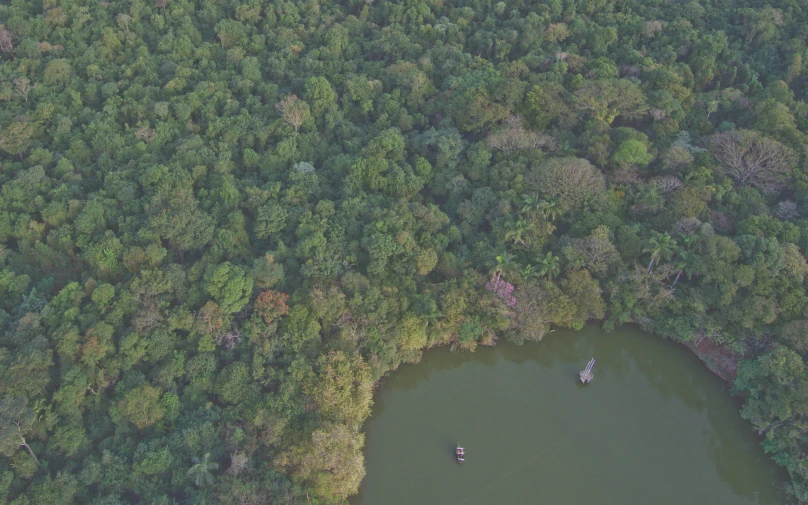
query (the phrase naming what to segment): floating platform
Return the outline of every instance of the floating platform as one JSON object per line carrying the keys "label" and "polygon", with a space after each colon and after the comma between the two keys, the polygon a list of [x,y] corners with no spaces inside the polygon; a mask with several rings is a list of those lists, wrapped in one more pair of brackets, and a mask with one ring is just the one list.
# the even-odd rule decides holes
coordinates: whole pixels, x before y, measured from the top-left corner
{"label": "floating platform", "polygon": [[584,370],[579,373],[582,384],[587,384],[594,379],[594,375],[592,369],[595,363],[595,359],[593,357],[589,362],[585,370]]}

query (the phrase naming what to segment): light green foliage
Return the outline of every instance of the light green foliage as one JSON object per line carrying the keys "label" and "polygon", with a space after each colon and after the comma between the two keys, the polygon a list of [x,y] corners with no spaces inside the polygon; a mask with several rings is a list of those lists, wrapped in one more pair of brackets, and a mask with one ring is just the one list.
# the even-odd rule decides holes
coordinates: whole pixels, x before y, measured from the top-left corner
{"label": "light green foliage", "polygon": [[364,443],[364,436],[341,425],[324,425],[312,433],[311,442],[299,447],[293,448],[290,453],[276,463],[293,466],[295,477],[308,481],[320,495],[346,497],[357,492],[360,483],[365,474],[362,450]]}
{"label": "light green foliage", "polygon": [[427,342],[427,322],[413,315],[408,315],[401,321],[399,330],[401,333],[400,341],[403,348],[413,350],[417,350],[423,348]]}
{"label": "light green foliage", "polygon": [[647,148],[645,144],[639,140],[635,139],[631,139],[622,142],[613,155],[613,159],[617,164],[622,165],[645,167],[653,159],[653,155],[647,152]]}
{"label": "light green foliage", "polygon": [[114,406],[114,414],[120,422],[130,422],[140,429],[143,429],[153,425],[162,419],[166,413],[166,409],[160,402],[161,389],[148,384],[129,390]]}
{"label": "light green foliage", "polygon": [[32,125],[27,121],[15,121],[0,132],[0,148],[7,153],[20,156],[28,150],[30,146],[34,132]]}
{"label": "light green foliage", "polygon": [[308,389],[308,394],[312,401],[316,404],[321,415],[327,419],[337,422],[343,422],[357,427],[369,415],[372,402],[372,385],[369,368],[360,358],[351,359],[339,351],[322,356],[316,363],[314,376]]}
{"label": "light green foliage", "polygon": [[798,247],[792,243],[787,243],[782,245],[784,268],[785,272],[801,282],[808,273],[808,263]]}
{"label": "light green foliage", "polygon": [[308,78],[306,81],[304,97],[311,107],[311,111],[315,118],[322,118],[326,112],[337,103],[337,94],[329,81],[325,77],[320,76]]}
{"label": "light green foliage", "polygon": [[113,285],[107,284],[102,284],[96,288],[93,292],[91,297],[93,302],[101,308],[107,307],[106,306],[115,295],[115,290]]}
{"label": "light green foliage", "polygon": [[151,216],[149,226],[156,234],[170,243],[172,247],[181,252],[200,248],[207,244],[212,238],[214,229],[211,217],[198,209],[198,203],[187,187],[172,192],[161,191],[155,196],[147,209]]}
{"label": "light green foliage", "polygon": [[240,267],[226,262],[219,265],[208,267],[205,273],[204,280],[205,289],[219,305],[225,314],[231,314],[240,311],[248,301],[252,293],[253,279]]}
{"label": "light green foliage", "polygon": [[70,77],[71,69],[71,65],[67,59],[53,59],[46,66],[43,73],[43,82],[47,85],[65,84]]}

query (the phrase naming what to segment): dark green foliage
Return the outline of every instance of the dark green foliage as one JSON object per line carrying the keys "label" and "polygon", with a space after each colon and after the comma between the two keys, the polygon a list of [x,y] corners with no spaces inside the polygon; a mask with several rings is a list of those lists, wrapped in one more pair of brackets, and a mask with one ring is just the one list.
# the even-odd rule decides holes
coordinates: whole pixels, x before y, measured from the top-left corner
{"label": "dark green foliage", "polygon": [[613,2],[267,2],[15,0],[0,5],[0,503],[344,503],[364,476],[362,422],[370,412],[372,382],[434,344],[468,350],[501,337],[520,343],[541,338],[551,326],[576,327],[597,319],[610,329],[632,321],[660,335],[692,343],[707,339],[741,362],[735,386],[746,401],[742,413],[764,437],[764,448],[791,473],[793,495],[808,504],[805,425],[808,241],[806,15],[799,2]]}

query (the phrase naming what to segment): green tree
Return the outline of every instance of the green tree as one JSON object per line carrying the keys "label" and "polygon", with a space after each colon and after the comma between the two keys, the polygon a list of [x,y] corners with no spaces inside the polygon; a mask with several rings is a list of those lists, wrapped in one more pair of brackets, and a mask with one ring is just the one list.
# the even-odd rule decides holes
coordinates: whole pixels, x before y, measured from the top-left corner
{"label": "green tree", "polygon": [[560,201],[559,206],[565,210],[578,209],[583,206],[586,201],[605,191],[605,178],[601,172],[585,159],[569,157],[553,158],[544,161],[525,176],[525,180],[529,186],[543,194],[556,196]]}
{"label": "green tree", "polygon": [[277,202],[271,202],[258,208],[254,230],[256,238],[263,239],[278,235],[286,227],[288,214],[287,210]]}
{"label": "green tree", "polygon": [[552,254],[549,250],[544,257],[539,257],[538,262],[539,266],[538,273],[539,277],[545,277],[551,279],[555,278],[560,272],[560,258]]}
{"label": "green tree", "polygon": [[198,207],[198,202],[190,188],[183,187],[172,190],[166,189],[158,192],[146,208],[150,216],[149,227],[170,244],[173,249],[178,252],[182,260],[185,251],[200,249],[210,242],[214,234],[214,223],[212,218]]}
{"label": "green tree", "polygon": [[577,108],[590,114],[597,120],[610,124],[619,116],[628,119],[636,119],[642,117],[648,110],[645,96],[640,87],[633,82],[626,79],[601,79],[597,80],[587,80],[578,90],[575,95],[575,104]]}
{"label": "green tree", "polygon": [[211,453],[205,453],[205,455],[201,458],[196,457],[192,458],[193,465],[187,470],[186,474],[197,487],[204,487],[213,484],[214,480],[213,472],[219,468],[219,464],[210,460]]}
{"label": "green tree", "polygon": [[310,442],[294,448],[277,460],[276,465],[291,466],[298,477],[307,481],[320,496],[335,496],[344,498],[356,493],[365,474],[363,452],[364,436],[342,424],[326,424],[313,431]]}
{"label": "green tree", "polygon": [[525,240],[525,236],[529,229],[528,223],[523,218],[519,218],[514,222],[510,222],[505,225],[505,239],[513,242],[515,244],[524,246],[528,244]]}
{"label": "green tree", "polygon": [[622,142],[614,153],[613,160],[619,165],[642,167],[646,167],[653,157],[653,155],[647,152],[646,144],[636,139],[630,139]]}
{"label": "green tree", "polygon": [[550,198],[546,200],[541,200],[538,204],[544,216],[552,221],[554,221],[562,212],[563,199],[560,196],[555,198]]}
{"label": "green tree", "polygon": [[306,391],[312,402],[316,405],[321,416],[335,422],[345,423],[358,427],[370,413],[370,408],[372,404],[372,385],[369,366],[359,357],[351,359],[342,352],[332,352],[320,357],[314,367],[315,375]]}
{"label": "green tree", "polygon": [[307,78],[305,85],[305,93],[304,97],[306,102],[310,104],[311,112],[314,117],[319,119],[324,118],[325,112],[337,104],[337,94],[328,79],[321,76]]}
{"label": "green tree", "polygon": [[[808,380],[804,362],[800,355],[785,347],[779,347],[771,351],[763,354],[756,359],[743,362],[739,368],[735,385],[736,391],[745,393],[747,398],[741,413],[744,418],[752,422],[756,430],[769,433],[768,438],[779,435],[775,430],[780,430],[779,436],[788,436],[789,427],[803,426],[801,418],[808,410],[808,401],[805,396]],[[785,447],[780,446],[779,450],[789,450]]]}
{"label": "green tree", "polygon": [[70,62],[66,59],[55,59],[50,61],[49,61],[45,67],[43,74],[43,81],[46,85],[51,86],[59,84],[65,84],[70,79],[71,69]]}
{"label": "green tree", "polygon": [[510,266],[514,258],[511,254],[504,250],[503,253],[495,257],[495,263],[491,269],[490,274],[495,277],[495,281],[494,292],[496,292],[500,281],[503,274]]}
{"label": "green tree", "polygon": [[0,403],[0,453],[10,458],[21,446],[26,449],[35,463],[39,466],[39,461],[27,441],[25,437],[31,430],[36,419],[36,413],[29,407],[26,397],[20,397],[5,396]]}
{"label": "green tree", "polygon": [[601,225],[592,230],[589,236],[582,238],[571,239],[563,252],[570,264],[579,267],[585,267],[596,275],[603,275],[620,260],[619,254],[612,241],[612,233],[606,225]]}
{"label": "green tree", "polygon": [[229,262],[218,265],[213,265],[207,268],[204,277],[204,289],[219,305],[225,314],[230,314],[238,312],[249,302],[253,287],[253,280],[242,268]]}
{"label": "green tree", "polygon": [[648,274],[652,271],[654,263],[658,261],[664,261],[670,258],[675,250],[676,242],[667,232],[663,233],[652,231],[651,237],[647,240],[644,252],[652,254],[648,269]]}
{"label": "green tree", "polygon": [[151,426],[162,420],[166,413],[166,409],[160,401],[162,390],[149,384],[145,384],[129,391],[115,404],[114,409],[115,414],[120,421],[132,422],[138,429],[143,429]]}
{"label": "green tree", "polygon": [[690,280],[694,272],[694,263],[695,255],[690,247],[690,237],[683,237],[682,240],[684,247],[676,247],[674,258],[674,270],[677,272],[672,287],[675,287],[683,273],[687,275],[688,280]]}
{"label": "green tree", "polygon": [[526,194],[522,196],[521,203],[522,203],[521,212],[522,214],[526,214],[537,211],[541,209],[540,199],[538,194],[535,193],[531,194]]}
{"label": "green tree", "polygon": [[20,120],[12,123],[6,128],[0,131],[0,147],[4,151],[10,154],[19,156],[21,160],[24,153],[30,148],[34,133],[33,128],[27,120]]}
{"label": "green tree", "polygon": [[605,315],[605,305],[601,296],[601,289],[597,281],[591,277],[590,273],[585,269],[570,269],[565,273],[565,277],[561,284],[562,290],[569,298],[573,303],[576,308],[572,321],[573,328],[582,328],[587,321],[591,319],[602,319]]}

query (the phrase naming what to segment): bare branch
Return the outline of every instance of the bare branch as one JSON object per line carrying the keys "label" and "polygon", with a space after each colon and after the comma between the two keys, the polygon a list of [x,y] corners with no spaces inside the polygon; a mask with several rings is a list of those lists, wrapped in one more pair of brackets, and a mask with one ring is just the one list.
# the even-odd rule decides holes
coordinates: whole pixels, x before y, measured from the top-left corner
{"label": "bare branch", "polygon": [[742,185],[751,185],[766,193],[771,193],[786,186],[792,172],[792,166],[796,159],[795,154],[792,149],[773,139],[761,136],[753,131],[739,129],[720,133],[711,136],[708,141],[709,148],[720,164],[724,173]]}
{"label": "bare branch", "polygon": [[33,87],[29,79],[25,78],[17,78],[13,80],[16,90],[24,99],[27,103],[27,98],[30,91]]}
{"label": "bare branch", "polygon": [[0,51],[10,54],[13,58],[14,53],[13,48],[14,35],[4,25],[0,24]]}
{"label": "bare branch", "polygon": [[135,136],[139,139],[147,143],[149,143],[154,139],[155,135],[155,131],[153,128],[145,127],[139,127],[135,132]]}
{"label": "bare branch", "polygon": [[545,148],[551,151],[555,150],[557,146],[554,137],[538,132],[529,131],[524,128],[522,118],[515,116],[510,116],[504,123],[503,127],[491,133],[487,136],[486,141],[492,149],[501,150],[507,152],[520,149],[538,149]]}
{"label": "bare branch", "polygon": [[653,38],[656,32],[662,30],[662,26],[660,21],[657,20],[647,21],[646,22],[643,27],[642,33],[649,39]]}
{"label": "bare branch", "polygon": [[656,177],[651,180],[651,184],[655,185],[659,190],[661,194],[666,194],[674,191],[678,189],[684,185],[682,181],[678,177],[674,176],[659,176],[661,177]]}
{"label": "bare branch", "polygon": [[238,451],[231,454],[231,463],[230,467],[226,471],[229,475],[237,476],[248,466],[250,459],[243,451]]}
{"label": "bare branch", "polygon": [[649,110],[650,114],[654,120],[654,121],[658,121],[663,119],[667,117],[667,115],[665,111],[660,109],[654,108]]}
{"label": "bare branch", "polygon": [[279,111],[284,122],[294,127],[296,133],[301,127],[310,115],[308,105],[304,102],[298,99],[296,95],[292,94],[287,96],[275,105],[275,109]]}
{"label": "bare branch", "polygon": [[799,213],[797,205],[794,201],[789,200],[785,200],[778,203],[776,207],[774,212],[777,217],[783,220],[791,220],[799,216]]}
{"label": "bare branch", "polygon": [[222,333],[218,335],[214,338],[215,343],[220,346],[224,346],[226,349],[231,350],[235,348],[238,344],[241,338],[239,329],[233,324],[228,332]]}

